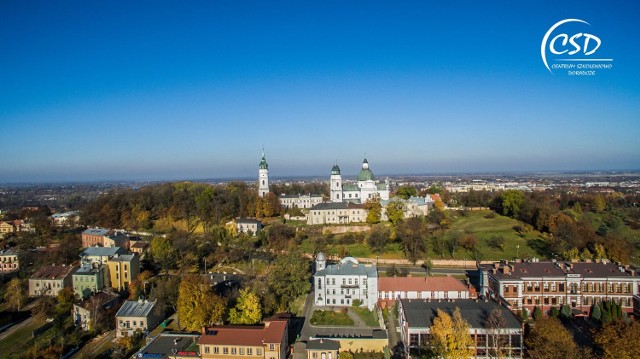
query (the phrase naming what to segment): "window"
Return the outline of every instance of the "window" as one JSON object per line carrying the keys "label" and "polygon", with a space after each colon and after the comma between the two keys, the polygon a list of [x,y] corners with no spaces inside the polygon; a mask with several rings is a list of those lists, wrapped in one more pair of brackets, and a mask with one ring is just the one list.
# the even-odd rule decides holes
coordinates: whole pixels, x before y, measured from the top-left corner
{"label": "window", "polygon": [[247,355],[253,355],[253,348],[247,348]]}
{"label": "window", "polygon": [[219,354],[219,347],[215,346],[217,347],[214,347],[214,351],[213,349],[214,354]]}
{"label": "window", "polygon": [[261,356],[263,352],[262,353],[262,348],[257,348],[256,351],[256,355]]}
{"label": "window", "polygon": [[209,346],[205,346],[204,349],[205,354],[211,353],[210,352],[210,348]]}
{"label": "window", "polygon": [[223,350],[223,354],[227,354],[229,353],[229,349],[228,347],[224,347]]}
{"label": "window", "polygon": [[231,349],[231,355],[235,355],[237,352],[237,348],[233,347]]}
{"label": "window", "polygon": [[275,349],[275,344],[269,344],[269,349],[270,351],[274,351]]}
{"label": "window", "polygon": [[313,352],[312,357],[315,359],[318,357],[318,353],[317,352]]}
{"label": "window", "polygon": [[239,353],[240,355],[244,355],[245,353],[245,349],[242,347],[239,348]]}

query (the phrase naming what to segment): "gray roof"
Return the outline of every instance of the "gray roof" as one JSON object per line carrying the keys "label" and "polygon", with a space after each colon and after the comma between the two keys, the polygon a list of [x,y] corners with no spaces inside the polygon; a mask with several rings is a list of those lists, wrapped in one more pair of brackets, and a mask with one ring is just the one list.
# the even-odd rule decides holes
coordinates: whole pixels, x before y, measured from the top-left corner
{"label": "gray roof", "polygon": [[9,249],[1,250],[0,251],[0,255],[4,255],[9,256],[14,255],[18,255],[18,253],[17,249],[11,248],[7,248]]}
{"label": "gray roof", "polygon": [[146,301],[125,301],[124,303],[118,311],[116,315],[118,317],[147,317],[157,302],[155,301],[150,302],[145,300]]}
{"label": "gray roof", "polygon": [[318,340],[309,340],[306,345],[306,350],[339,350],[340,348],[340,342],[332,340],[326,339],[320,339]]}
{"label": "gray roof", "polygon": [[262,222],[258,220],[249,218],[238,218],[240,219],[236,219],[236,223],[243,224],[261,224]]}
{"label": "gray roof", "polygon": [[125,254],[123,255],[118,255],[111,258],[110,261],[114,262],[118,261],[125,262],[129,262],[133,260],[135,256],[135,254]]}
{"label": "gray roof", "polygon": [[[518,280],[524,278],[559,277],[564,277],[568,274],[579,274],[583,277],[592,278],[621,277],[631,277],[631,274],[627,272],[616,264],[608,261],[604,261],[599,263],[593,262],[581,262],[567,263],[560,261],[556,262],[548,261],[542,261],[538,262],[523,262],[517,263],[511,262],[507,264],[501,263],[497,263],[496,273],[491,274],[500,280]],[[485,264],[480,267],[486,271],[491,271],[495,268],[494,264]],[[504,268],[510,264],[511,268]]]}
{"label": "gray roof", "polygon": [[377,278],[377,270],[375,264],[367,264],[367,265],[358,263],[358,261],[351,257],[346,257],[341,260],[340,263],[327,266],[325,269],[316,272],[315,276],[338,275],[346,275],[365,276],[370,277]]}
{"label": "gray roof", "polygon": [[437,308],[452,316],[456,308],[460,308],[462,317],[469,323],[471,329],[488,328],[487,319],[491,312],[496,309],[501,311],[502,316],[505,320],[506,328],[515,329],[520,329],[522,326],[520,322],[510,310],[492,301],[476,301],[472,299],[465,299],[455,300],[450,302],[445,300],[441,301],[434,300],[430,301],[424,300],[420,300],[400,299],[409,327],[418,328],[427,328],[431,326],[432,320],[437,316]]}
{"label": "gray roof", "polygon": [[342,186],[342,190],[345,191],[359,191],[359,186],[358,188],[357,184],[351,183],[344,183]]}
{"label": "gray roof", "polygon": [[[160,334],[138,352],[138,354],[143,354],[142,357],[146,354],[161,354],[163,358],[171,356],[175,356],[177,352],[182,352],[179,357],[189,356],[200,357],[199,348],[196,343],[197,338],[201,335],[190,333],[168,332],[160,333]],[[193,354],[187,354],[183,352],[193,352]]]}
{"label": "gray roof", "polygon": [[89,247],[84,250],[82,254],[82,255],[89,256],[107,256],[111,257],[122,252],[122,249],[119,247],[100,247],[94,246],[96,247]]}
{"label": "gray roof", "polygon": [[359,209],[363,208],[363,205],[350,202],[324,202],[326,203],[321,203],[316,205],[311,208],[311,210],[327,210],[348,209]]}
{"label": "gray roof", "polygon": [[95,268],[90,264],[85,264],[80,267],[73,275],[95,275],[95,274],[100,272],[100,267]]}
{"label": "gray roof", "polygon": [[84,231],[83,230],[83,234],[92,235],[98,235],[103,236],[110,232],[110,230],[102,228],[89,228]]}

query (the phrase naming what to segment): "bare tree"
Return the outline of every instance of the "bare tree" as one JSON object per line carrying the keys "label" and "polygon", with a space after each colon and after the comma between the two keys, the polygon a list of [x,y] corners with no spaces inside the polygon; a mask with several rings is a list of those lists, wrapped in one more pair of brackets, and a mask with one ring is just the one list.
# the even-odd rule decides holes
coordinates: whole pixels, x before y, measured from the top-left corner
{"label": "bare tree", "polygon": [[504,318],[500,309],[493,309],[487,318],[488,338],[488,353],[491,357],[498,358],[504,358],[506,354],[505,348],[508,343],[507,337],[506,326],[507,326],[506,319]]}

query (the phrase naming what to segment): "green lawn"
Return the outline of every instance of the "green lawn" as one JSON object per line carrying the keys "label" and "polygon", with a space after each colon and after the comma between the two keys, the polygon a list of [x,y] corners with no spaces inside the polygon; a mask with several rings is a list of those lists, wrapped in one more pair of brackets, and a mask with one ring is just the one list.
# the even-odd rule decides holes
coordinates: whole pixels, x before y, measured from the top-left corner
{"label": "green lawn", "polygon": [[316,310],[313,313],[312,317],[310,321],[312,325],[321,325],[344,326],[353,326],[354,324],[353,320],[347,316],[348,315],[341,312]]}
{"label": "green lawn", "polygon": [[32,341],[32,331],[45,323],[41,321],[32,320],[32,322],[18,329],[7,337],[0,341],[0,353],[2,353],[2,357],[8,357],[19,356],[19,354],[23,353]]}
{"label": "green lawn", "polygon": [[379,323],[374,314],[374,313],[366,308],[358,307],[352,307],[348,309],[354,312],[365,322],[367,326],[374,326],[378,327]]}

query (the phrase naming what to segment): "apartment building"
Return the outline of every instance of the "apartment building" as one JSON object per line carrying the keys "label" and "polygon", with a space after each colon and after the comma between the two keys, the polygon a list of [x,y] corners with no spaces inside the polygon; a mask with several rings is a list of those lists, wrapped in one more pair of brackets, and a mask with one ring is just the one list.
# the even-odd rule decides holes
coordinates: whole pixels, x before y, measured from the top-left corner
{"label": "apartment building", "polygon": [[373,264],[360,264],[354,257],[345,257],[339,263],[326,266],[326,256],[322,253],[318,253],[316,260],[316,273],[314,274],[315,302],[316,306],[339,306],[348,307],[353,305],[354,301],[359,300],[361,304],[369,309],[373,309],[377,300],[378,294],[378,279],[376,266]]}
{"label": "apartment building", "polygon": [[309,225],[316,224],[343,224],[365,222],[366,220],[367,211],[364,209],[364,205],[350,202],[335,202],[331,203],[323,203],[313,206],[309,211],[307,222]]}
{"label": "apartment building", "polygon": [[50,296],[57,296],[62,289],[66,287],[71,287],[72,283],[72,275],[78,267],[62,265],[43,266],[29,278],[29,296],[39,296],[43,295]]}
{"label": "apartment building", "polygon": [[544,313],[554,307],[569,305],[573,310],[575,315],[588,315],[592,305],[604,301],[612,300],[621,306],[623,311],[633,314],[634,298],[640,291],[640,279],[637,275],[636,271],[606,260],[575,262],[551,261],[540,261],[535,260],[527,262],[517,261],[479,265],[481,293],[504,303],[514,310],[526,309],[530,312],[538,306]]}
{"label": "apartment building", "polygon": [[125,301],[116,314],[116,337],[131,336],[137,332],[143,333],[153,330],[163,319],[164,313],[156,301],[139,300],[137,301]]}
{"label": "apartment building", "polygon": [[470,294],[469,287],[463,283],[458,279],[451,277],[380,277],[378,280],[378,301],[381,306],[386,306],[393,305],[397,299],[470,299]]}
{"label": "apartment building", "polygon": [[18,252],[12,248],[0,251],[0,273],[5,274],[17,272],[19,269],[19,265]]}
{"label": "apartment building", "polygon": [[135,254],[116,254],[107,261],[110,277],[110,283],[111,287],[119,291],[128,288],[130,284],[138,275],[140,271],[140,263],[139,256]]}

